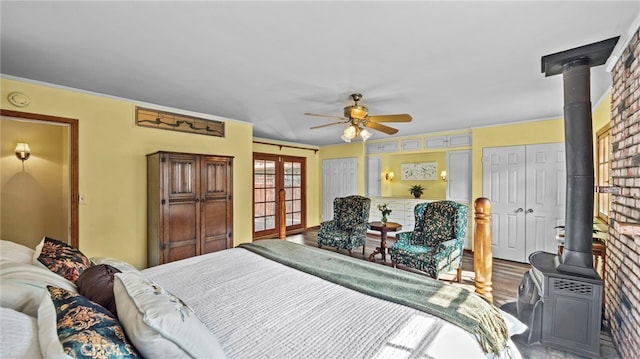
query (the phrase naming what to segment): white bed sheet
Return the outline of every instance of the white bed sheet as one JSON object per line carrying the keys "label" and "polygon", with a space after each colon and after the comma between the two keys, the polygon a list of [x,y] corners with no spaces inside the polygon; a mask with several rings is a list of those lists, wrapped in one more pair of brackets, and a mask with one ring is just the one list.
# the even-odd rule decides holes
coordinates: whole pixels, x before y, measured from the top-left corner
{"label": "white bed sheet", "polygon": [[[145,276],[179,297],[193,308],[199,318],[218,338],[228,358],[242,359],[270,358],[487,358],[477,341],[471,334],[450,323],[417,310],[360,293],[288,267],[240,248],[234,248],[142,270]],[[511,358],[522,358],[513,343],[509,341]]]}

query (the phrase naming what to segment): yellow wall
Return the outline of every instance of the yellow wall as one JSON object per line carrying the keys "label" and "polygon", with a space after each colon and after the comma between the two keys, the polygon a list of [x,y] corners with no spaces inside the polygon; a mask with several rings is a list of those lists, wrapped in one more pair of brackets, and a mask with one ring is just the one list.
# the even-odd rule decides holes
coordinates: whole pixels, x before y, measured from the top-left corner
{"label": "yellow wall", "polygon": [[[66,169],[63,153],[67,128],[61,126],[14,120],[3,118],[0,138],[1,192],[1,200],[2,226],[0,226],[0,237],[34,248],[45,235],[66,241],[69,237],[68,220],[68,191],[63,190],[69,186],[68,179],[64,174]],[[24,163],[15,157],[14,149],[18,142],[27,142],[31,149],[31,156]]]}
{"label": "yellow wall", "polygon": [[597,106],[592,113],[593,128],[594,140],[595,138],[596,132],[603,128],[606,125],[610,124],[611,120],[611,93],[609,92],[600,102]]}
{"label": "yellow wall", "polygon": [[[442,181],[439,176],[440,172],[446,169],[446,152],[441,151],[437,152],[432,152],[405,154],[397,154],[381,156],[381,165],[383,172],[394,171],[395,177],[391,182],[383,178],[382,185],[382,196],[414,198],[409,191],[410,187],[417,184],[422,185],[425,189],[421,198],[428,199],[446,199],[446,182]],[[405,182],[401,178],[401,163],[417,163],[419,162],[436,162],[438,176],[436,180],[422,181],[410,180]]]}
{"label": "yellow wall", "polygon": [[[1,82],[1,107],[5,109],[79,119],[79,189],[81,194],[86,195],[88,203],[79,207],[79,237],[80,249],[89,256],[110,256],[129,262],[138,267],[146,266],[147,241],[146,218],[146,154],[161,150],[234,156],[234,244],[251,241],[252,236],[251,227],[246,225],[246,221],[251,218],[252,178],[246,174],[252,173],[252,126],[247,123],[217,118],[226,122],[225,138],[138,127],[134,124],[134,112],[136,104],[130,101],[110,98],[3,78]],[[14,91],[22,92],[30,97],[31,102],[27,108],[18,108],[7,102],[7,94]]]}
{"label": "yellow wall", "polygon": [[[253,152],[264,153],[288,156],[306,157],[306,186],[307,190],[306,197],[306,223],[307,227],[319,226],[321,215],[321,210],[317,205],[321,200],[322,193],[316,189],[321,188],[320,182],[321,174],[321,166],[318,152],[310,149],[304,149],[288,147],[284,146],[281,148],[277,146],[253,143]],[[295,146],[303,147],[302,145],[292,144],[278,141],[264,140],[261,139],[260,142],[267,142],[277,144],[287,144]]]}

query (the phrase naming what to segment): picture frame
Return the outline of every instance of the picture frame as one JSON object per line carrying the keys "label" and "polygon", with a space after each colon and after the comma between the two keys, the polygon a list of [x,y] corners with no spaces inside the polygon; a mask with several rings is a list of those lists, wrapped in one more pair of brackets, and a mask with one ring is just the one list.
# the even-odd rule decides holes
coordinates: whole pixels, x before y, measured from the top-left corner
{"label": "picture frame", "polygon": [[401,163],[401,180],[405,181],[412,180],[437,180],[437,162],[421,162],[419,163]]}

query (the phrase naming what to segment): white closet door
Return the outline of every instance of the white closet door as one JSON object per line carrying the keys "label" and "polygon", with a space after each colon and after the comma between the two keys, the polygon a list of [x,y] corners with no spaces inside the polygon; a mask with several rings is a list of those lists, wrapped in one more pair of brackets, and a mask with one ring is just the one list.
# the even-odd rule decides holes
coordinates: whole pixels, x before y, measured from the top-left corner
{"label": "white closet door", "polygon": [[471,150],[462,150],[460,151],[451,151],[447,152],[447,199],[449,200],[467,203],[471,202]]}
{"label": "white closet door", "polygon": [[535,251],[543,251],[554,253],[558,250],[555,238],[555,226],[564,224],[566,187],[565,143],[551,143],[549,144],[488,148],[483,149],[483,195],[491,200],[493,255],[498,258],[528,263],[528,256]]}
{"label": "white closet door", "polygon": [[493,257],[521,262],[525,262],[525,168],[526,163],[525,156],[525,146],[506,147],[484,148],[483,153],[483,196],[488,198],[491,202],[492,249]]}
{"label": "white closet door", "polygon": [[337,197],[342,197],[357,194],[357,158],[345,158],[341,159],[337,159],[323,160],[322,186],[323,190],[322,200],[323,206],[323,221],[333,219],[333,200]]}
{"label": "white closet door", "polygon": [[369,197],[377,197],[381,196],[381,180],[382,176],[381,167],[381,157],[368,157],[367,162],[366,181],[367,185],[366,192]]}
{"label": "white closet door", "polygon": [[555,226],[564,225],[566,194],[566,170],[565,147],[563,143],[553,143],[537,145],[526,145],[526,207],[525,211],[526,225],[526,258],[533,252],[540,250],[552,253],[557,253],[557,246]]}

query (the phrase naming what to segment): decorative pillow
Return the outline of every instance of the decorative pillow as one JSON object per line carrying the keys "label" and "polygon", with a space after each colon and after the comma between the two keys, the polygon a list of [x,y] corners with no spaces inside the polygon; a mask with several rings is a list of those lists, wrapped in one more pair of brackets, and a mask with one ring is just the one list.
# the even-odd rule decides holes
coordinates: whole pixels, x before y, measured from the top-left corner
{"label": "decorative pillow", "polygon": [[32,285],[39,286],[42,290],[46,289],[46,285],[51,285],[63,288],[75,292],[77,291],[75,284],[41,266],[36,266],[29,264],[6,261],[0,261],[0,277],[4,279],[14,279],[22,281]]}
{"label": "decorative pillow", "polygon": [[107,264],[101,264],[99,265],[95,265],[87,269],[79,276],[77,281],[78,293],[109,310],[116,317],[117,313],[113,289],[114,275],[116,273],[120,273],[120,270]]}
{"label": "decorative pillow", "polygon": [[0,310],[0,358],[17,358],[40,359],[42,357],[38,343],[38,330],[36,318],[30,316],[12,309],[2,307]]}
{"label": "decorative pillow", "polygon": [[40,348],[46,358],[78,358],[82,357],[99,358],[139,358],[137,351],[128,340],[124,331],[115,316],[106,309],[82,296],[59,288],[48,286],[48,292],[44,294],[38,312],[38,328]]}
{"label": "decorative pillow", "polygon": [[124,261],[109,257],[91,257],[90,259],[93,265],[107,264],[118,269],[122,272],[127,272],[131,271],[136,272],[140,272],[137,268],[130,264]]}
{"label": "decorative pillow", "polygon": [[118,312],[118,316],[129,338],[139,351],[141,355],[147,358],[226,358],[216,338],[196,316],[192,309],[179,298],[134,272],[115,273],[114,291]]}
{"label": "decorative pillow", "polygon": [[76,293],[76,286],[64,278],[44,268],[30,264],[21,263],[6,261],[0,261],[0,304],[4,307],[11,308],[36,318],[39,305],[47,286],[50,285],[61,287]]}
{"label": "decorative pillow", "polygon": [[75,283],[80,274],[86,269],[91,266],[90,260],[76,248],[68,244],[58,240],[47,237],[45,237],[36,248],[34,255],[34,264],[39,264]]}
{"label": "decorative pillow", "polygon": [[44,292],[43,288],[19,281],[20,280],[0,278],[0,307],[11,309],[32,317],[37,317],[38,308]]}
{"label": "decorative pillow", "polygon": [[35,251],[32,249],[23,245],[10,241],[4,240],[0,240],[0,259],[5,260],[28,264],[32,264],[33,256]]}

